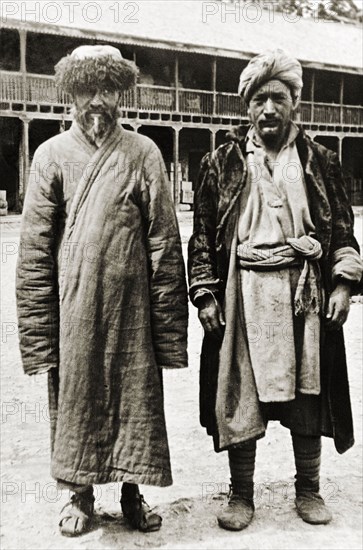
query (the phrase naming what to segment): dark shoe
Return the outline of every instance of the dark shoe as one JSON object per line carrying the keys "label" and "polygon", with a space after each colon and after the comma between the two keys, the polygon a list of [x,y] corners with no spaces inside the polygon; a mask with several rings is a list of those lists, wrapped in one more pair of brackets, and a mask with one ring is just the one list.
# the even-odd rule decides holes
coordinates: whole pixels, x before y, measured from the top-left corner
{"label": "dark shoe", "polygon": [[217,517],[219,526],[225,529],[230,530],[237,531],[245,529],[252,521],[254,514],[254,506],[253,502],[237,493],[233,493],[233,488],[231,490],[228,503]]}
{"label": "dark shoe", "polygon": [[61,518],[59,524],[61,534],[65,536],[74,537],[84,534],[90,527],[94,510],[94,503],[95,499],[93,495],[93,488],[82,493],[74,493],[69,502],[65,505],[61,511]]}
{"label": "dark shoe", "polygon": [[297,512],[302,519],[307,523],[316,525],[323,524],[328,524],[332,519],[332,514],[319,493],[308,491],[297,494],[295,502]]}
{"label": "dark shoe", "polygon": [[145,532],[158,531],[160,528],[162,523],[162,519],[158,514],[154,513],[144,499],[143,495],[140,494],[136,485],[135,488],[135,493],[126,495],[122,494],[120,502],[123,515],[128,521],[133,528]]}

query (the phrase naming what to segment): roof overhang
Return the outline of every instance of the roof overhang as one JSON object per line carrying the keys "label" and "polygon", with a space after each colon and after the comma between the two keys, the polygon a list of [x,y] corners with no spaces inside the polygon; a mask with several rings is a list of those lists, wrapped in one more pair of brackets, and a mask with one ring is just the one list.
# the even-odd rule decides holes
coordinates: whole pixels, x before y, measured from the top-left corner
{"label": "roof overhang", "polygon": [[[95,31],[88,29],[43,23],[32,21],[23,21],[15,19],[7,18],[5,22],[0,20],[0,28],[4,28],[48,35],[63,36],[113,42],[114,43],[169,50],[177,52],[184,52],[195,53],[207,56],[249,60],[257,54],[255,52],[227,49],[229,48],[216,48],[206,45],[201,45],[190,43],[175,42],[168,40],[159,40],[115,32]],[[363,75],[363,68],[331,64],[305,60],[300,58],[302,66],[308,68]]]}

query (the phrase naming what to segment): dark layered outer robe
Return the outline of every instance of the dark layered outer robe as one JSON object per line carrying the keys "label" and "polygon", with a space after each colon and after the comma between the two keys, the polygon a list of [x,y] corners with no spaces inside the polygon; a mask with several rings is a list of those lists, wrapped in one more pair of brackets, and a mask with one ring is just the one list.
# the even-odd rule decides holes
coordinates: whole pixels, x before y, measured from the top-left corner
{"label": "dark layered outer robe", "polygon": [[40,146],[34,157],[23,212],[20,253],[17,271],[17,296],[20,342],[24,371],[30,375],[49,370],[49,391],[52,434],[52,476],[76,484],[104,483],[112,481],[125,481],[163,486],[172,483],[164,415],[161,368],[186,367],[187,297],[184,266],[177,222],[161,154],[153,142],[145,137],[118,127],[98,149],[88,142],[75,122],[70,130],[51,139]]}
{"label": "dark layered outer robe", "polygon": [[[247,182],[246,145],[243,128],[239,127],[228,142],[203,158],[195,193],[194,231],[189,243],[189,255],[188,266],[190,286],[190,296],[193,301],[199,289],[207,289],[213,292],[223,306],[230,261],[231,247],[239,214],[240,195]],[[339,248],[350,247],[360,251],[352,231],[354,219],[345,188],[337,155],[320,144],[313,142],[301,129],[295,141],[304,173],[311,219],[315,226],[316,238],[321,243],[323,255],[319,261],[324,289],[328,298],[332,288],[332,255]],[[343,331],[327,332],[322,325],[321,334],[320,380],[321,386],[320,434],[334,438],[336,448],[341,454],[354,444],[352,419]],[[216,418],[216,404],[220,343],[205,335],[202,348],[200,378],[200,422],[213,437],[216,452],[222,450]],[[248,402],[238,404],[242,411],[249,406]],[[238,387],[233,391],[237,396],[241,393]],[[241,432],[241,443],[247,436]]]}

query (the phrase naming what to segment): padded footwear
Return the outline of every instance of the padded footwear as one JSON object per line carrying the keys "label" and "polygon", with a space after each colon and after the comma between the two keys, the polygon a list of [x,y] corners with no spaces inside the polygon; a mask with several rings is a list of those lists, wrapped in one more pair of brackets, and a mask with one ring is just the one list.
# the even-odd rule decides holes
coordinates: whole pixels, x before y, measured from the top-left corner
{"label": "padded footwear", "polygon": [[132,527],[141,531],[146,532],[156,531],[160,529],[162,523],[162,519],[158,514],[154,513],[144,499],[143,495],[140,494],[136,485],[134,494],[122,495],[120,500],[122,512],[124,516]]}
{"label": "padded footwear", "polygon": [[299,515],[305,522],[316,525],[321,524],[328,524],[332,519],[332,514],[319,493],[308,491],[297,494],[295,502],[296,508]]}
{"label": "padded footwear", "polygon": [[83,493],[74,493],[69,502],[65,505],[61,511],[61,518],[59,524],[61,534],[65,536],[73,537],[81,535],[88,531],[92,520],[94,509],[94,503],[95,499],[93,495],[93,490],[92,488]]}
{"label": "padded footwear", "polygon": [[252,501],[241,496],[241,495],[232,492],[229,498],[228,504],[224,508],[222,512],[217,517],[219,526],[225,529],[230,530],[237,531],[245,529],[252,521],[254,514],[254,506]]}

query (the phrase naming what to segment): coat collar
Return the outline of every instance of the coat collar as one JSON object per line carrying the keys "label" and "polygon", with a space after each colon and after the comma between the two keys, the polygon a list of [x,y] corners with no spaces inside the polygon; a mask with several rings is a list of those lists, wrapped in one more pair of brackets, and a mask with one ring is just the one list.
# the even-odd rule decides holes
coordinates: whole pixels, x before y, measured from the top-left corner
{"label": "coat collar", "polygon": [[[304,132],[303,128],[299,127],[299,131],[296,138],[296,144],[305,177],[308,194],[309,204],[313,221],[315,225],[317,234],[325,255],[329,252],[332,228],[332,219],[330,206],[324,181],[326,177],[326,166],[322,166],[324,156],[316,143]],[[227,157],[223,159],[224,180],[225,184],[221,190],[219,213],[217,224],[217,248],[221,248],[227,222],[231,219],[231,213],[235,208],[238,199],[245,185],[247,177],[247,168],[245,159],[246,153],[246,135],[250,126],[239,126],[232,129],[226,136],[229,141],[228,150],[220,149],[220,154]]]}

